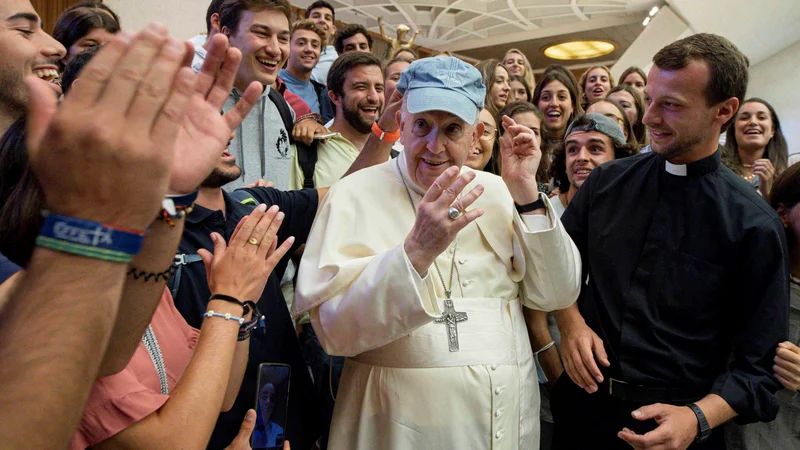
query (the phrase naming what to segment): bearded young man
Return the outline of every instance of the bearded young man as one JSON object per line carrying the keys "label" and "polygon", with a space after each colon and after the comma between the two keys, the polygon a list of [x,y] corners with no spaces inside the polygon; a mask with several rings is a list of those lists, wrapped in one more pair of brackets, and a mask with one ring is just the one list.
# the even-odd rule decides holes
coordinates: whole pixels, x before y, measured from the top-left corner
{"label": "bearded young man", "polygon": [[[328,76],[329,98],[336,107],[336,115],[329,130],[340,134],[317,144],[317,161],[314,170],[314,187],[318,188],[330,186],[341,178],[351,166],[364,146],[372,131],[372,126],[383,111],[384,101],[384,82],[379,59],[370,53],[352,52],[339,57],[331,67]],[[304,176],[297,162],[292,188],[304,187]]]}
{"label": "bearded young man", "polygon": [[562,354],[567,375],[561,375],[552,392],[556,448],[652,449],[725,449],[724,435],[711,430],[734,418],[740,423],[773,420],[779,406],[774,394],[780,386],[772,373],[774,350],[788,335],[789,281],[787,248],[781,220],[754,189],[720,163],[718,137],[734,116],[745,94],[748,80],[748,60],[729,40],[712,34],[697,34],[666,46],[655,55],[645,91],[647,109],[643,121],[650,129],[652,153],[609,162],[594,169],[562,215],[562,222],[580,250],[584,264],[584,281],[578,303],[556,314],[562,340]]}

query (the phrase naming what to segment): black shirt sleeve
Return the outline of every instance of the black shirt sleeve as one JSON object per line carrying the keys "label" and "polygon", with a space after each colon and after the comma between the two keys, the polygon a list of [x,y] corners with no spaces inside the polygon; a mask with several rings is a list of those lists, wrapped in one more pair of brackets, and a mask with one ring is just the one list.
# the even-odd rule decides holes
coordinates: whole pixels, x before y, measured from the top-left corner
{"label": "black shirt sleeve", "polygon": [[316,189],[306,189],[290,191],[283,191],[273,188],[263,187],[239,189],[248,193],[260,203],[264,203],[269,207],[273,205],[278,205],[280,209],[285,215],[285,219],[278,233],[279,243],[291,236],[296,237],[292,252],[306,242],[316,214],[318,205],[318,193]]}
{"label": "black shirt sleeve", "polygon": [[778,411],[778,400],[773,394],[781,387],[773,375],[773,360],[778,343],[784,341],[788,333],[789,301],[788,248],[782,228],[776,223],[767,223],[748,232],[739,253],[737,272],[731,279],[735,281],[730,291],[734,297],[730,305],[733,321],[733,359],[726,372],[717,377],[710,393],[719,395],[738,413],[737,422],[744,423],[774,420]]}
{"label": "black shirt sleeve", "polygon": [[9,260],[3,255],[0,252],[0,284],[1,284],[8,280],[12,276],[16,273],[21,270],[21,268]]}

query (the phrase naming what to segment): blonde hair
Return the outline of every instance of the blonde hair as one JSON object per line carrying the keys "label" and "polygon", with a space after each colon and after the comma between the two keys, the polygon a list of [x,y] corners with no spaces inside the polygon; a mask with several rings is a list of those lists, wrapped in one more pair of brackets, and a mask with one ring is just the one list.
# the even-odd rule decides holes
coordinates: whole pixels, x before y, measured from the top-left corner
{"label": "blonde hair", "polygon": [[502,64],[510,53],[515,53],[521,55],[524,63],[525,72],[523,76],[522,76],[530,87],[536,86],[535,76],[532,68],[528,59],[524,53],[520,50],[516,48],[510,48],[505,54],[501,63]]}

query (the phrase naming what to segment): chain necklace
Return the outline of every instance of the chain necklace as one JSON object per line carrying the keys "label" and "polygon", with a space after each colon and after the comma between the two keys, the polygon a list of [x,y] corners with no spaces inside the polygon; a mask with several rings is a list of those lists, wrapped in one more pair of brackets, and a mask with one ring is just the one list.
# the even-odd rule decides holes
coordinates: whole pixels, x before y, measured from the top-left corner
{"label": "chain necklace", "polygon": [[163,355],[151,325],[148,325],[142,338],[142,341],[149,354],[159,376],[162,395],[168,395],[169,391],[166,370]]}
{"label": "chain necklace", "polygon": [[[453,278],[455,271],[456,258],[456,253],[458,246],[458,236],[457,234],[452,258],[451,269],[448,286],[444,286],[444,278],[435,259],[434,262],[434,266],[442,283],[445,290],[446,298],[450,301],[452,292]],[[402,171],[400,171],[399,158],[395,158],[397,167],[400,172],[400,177],[405,189],[416,218],[417,215],[417,208],[410,191],[409,187],[402,174]]]}

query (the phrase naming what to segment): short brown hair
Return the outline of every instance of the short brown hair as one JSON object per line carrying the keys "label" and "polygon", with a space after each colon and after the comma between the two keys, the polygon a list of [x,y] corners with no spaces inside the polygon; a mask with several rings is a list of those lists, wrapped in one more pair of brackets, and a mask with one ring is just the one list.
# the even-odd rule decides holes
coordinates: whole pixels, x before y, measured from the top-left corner
{"label": "short brown hair", "polygon": [[[705,33],[699,33],[672,43],[663,48],[654,56],[653,61],[658,68],[665,70],[677,70],[685,68],[691,60],[699,60],[707,63],[711,69],[710,78],[706,91],[706,101],[708,106],[714,105],[733,97],[737,98],[740,104],[743,103],[748,83],[748,73],[749,61],[732,42],[721,36]],[[727,128],[727,123],[722,130]]]}
{"label": "short brown hair", "polygon": [[295,22],[291,27],[291,36],[293,36],[296,30],[304,30],[311,31],[315,33],[320,37],[322,46],[326,41],[326,33],[313,21],[309,19],[304,19]]}
{"label": "short brown hair", "polygon": [[362,52],[348,52],[338,57],[332,64],[329,70],[327,78],[327,87],[329,91],[334,93],[339,96],[344,96],[344,86],[347,75],[351,69],[360,66],[376,66],[381,69],[381,62],[377,57],[370,53]]}
{"label": "short brown hair", "polygon": [[259,12],[265,10],[276,10],[282,12],[291,24],[291,19],[292,11],[290,3],[286,0],[226,0],[220,8],[219,13],[220,28],[226,27],[230,30],[231,34],[236,34],[238,30],[238,26],[241,19],[242,12],[247,11]]}

